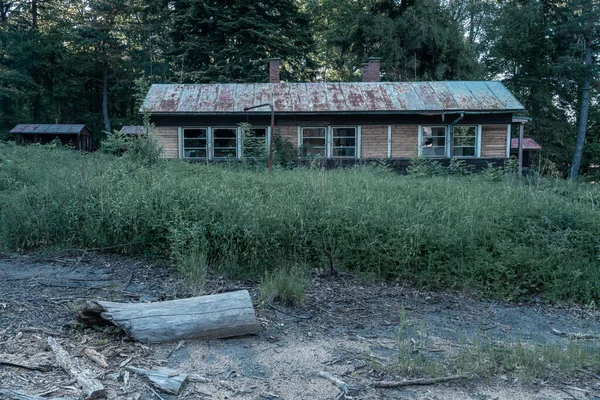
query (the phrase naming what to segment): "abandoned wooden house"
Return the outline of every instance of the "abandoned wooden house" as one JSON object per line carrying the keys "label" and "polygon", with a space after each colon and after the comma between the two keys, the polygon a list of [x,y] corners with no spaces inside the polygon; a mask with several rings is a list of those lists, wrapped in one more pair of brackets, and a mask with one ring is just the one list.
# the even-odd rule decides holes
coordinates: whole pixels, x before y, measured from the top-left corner
{"label": "abandoned wooden house", "polygon": [[[452,158],[464,159],[467,163],[484,165],[488,162],[502,162],[510,156],[513,115],[525,109],[499,81],[380,82],[380,59],[370,59],[363,69],[363,82],[323,83],[281,83],[280,78],[280,60],[274,59],[269,64],[270,82],[251,84],[153,84],[146,97],[141,112],[148,112],[155,127],[153,131],[163,145],[165,157],[198,160],[240,159],[244,157],[243,135],[239,123],[250,123],[257,136],[270,140],[271,105],[274,110],[274,133],[291,142],[303,158],[322,157],[333,162],[353,163],[358,160],[385,159],[404,165],[415,155],[447,161]],[[265,106],[247,110],[258,105]]]}
{"label": "abandoned wooden house", "polygon": [[10,133],[16,135],[16,139],[18,143],[23,144],[35,143],[46,144],[50,143],[57,138],[64,145],[73,145],[77,150],[88,151],[92,150],[92,132],[88,129],[86,125],[80,124],[19,124],[12,129]]}

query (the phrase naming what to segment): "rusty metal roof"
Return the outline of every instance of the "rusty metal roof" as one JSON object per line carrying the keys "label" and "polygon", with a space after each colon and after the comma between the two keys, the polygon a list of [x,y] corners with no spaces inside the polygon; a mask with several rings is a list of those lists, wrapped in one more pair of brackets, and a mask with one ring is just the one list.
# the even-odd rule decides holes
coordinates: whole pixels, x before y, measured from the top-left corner
{"label": "rusty metal roof", "polygon": [[[439,82],[387,82],[303,83],[219,84],[155,84],[151,86],[140,111],[155,113],[211,114],[244,113],[244,108],[264,103],[273,103],[277,113],[402,113],[429,112],[511,112],[525,109],[504,85],[497,81],[441,81]],[[248,111],[254,113],[269,112],[268,108]]]}
{"label": "rusty metal roof", "polygon": [[146,127],[144,126],[123,126],[120,130],[123,134],[130,135],[142,135],[147,133],[146,131]]}
{"label": "rusty metal roof", "polygon": [[19,124],[12,129],[9,133],[24,134],[49,134],[53,135],[64,134],[79,134],[86,130],[91,133],[87,127],[83,124]]}
{"label": "rusty metal roof", "polygon": [[[524,137],[523,140],[523,149],[526,150],[542,150],[542,147],[536,142],[531,138],[528,138]],[[511,150],[519,149],[518,148],[518,138],[512,138],[511,141]]]}

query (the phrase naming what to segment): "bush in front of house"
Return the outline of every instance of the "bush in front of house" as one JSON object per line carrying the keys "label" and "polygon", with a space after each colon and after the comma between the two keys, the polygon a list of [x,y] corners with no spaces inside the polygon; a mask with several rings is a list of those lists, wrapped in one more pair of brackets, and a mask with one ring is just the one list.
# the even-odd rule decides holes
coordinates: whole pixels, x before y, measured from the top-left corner
{"label": "bush in front of house", "polygon": [[82,154],[40,146],[24,148],[0,143],[0,247],[10,250],[49,248],[97,248],[114,247],[111,251],[152,254],[186,260],[188,243],[207,265],[236,276],[258,279],[289,265],[306,265],[326,269],[330,265],[374,277],[406,280],[420,287],[464,290],[503,299],[539,295],[555,300],[589,303],[600,301],[600,198],[599,185],[537,178],[530,181],[500,174],[492,178],[475,174],[463,176],[403,176],[377,168],[359,167],[326,171],[301,168],[268,173],[189,163],[174,160],[142,165],[129,158],[98,153]]}

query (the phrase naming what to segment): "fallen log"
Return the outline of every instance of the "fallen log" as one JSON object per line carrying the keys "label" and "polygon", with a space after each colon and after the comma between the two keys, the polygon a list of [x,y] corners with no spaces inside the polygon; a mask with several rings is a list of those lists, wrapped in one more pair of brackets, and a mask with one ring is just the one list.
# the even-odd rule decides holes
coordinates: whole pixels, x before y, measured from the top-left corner
{"label": "fallen log", "polygon": [[187,377],[187,374],[180,373],[174,370],[166,368],[162,368],[155,370],[150,370],[128,366],[127,370],[147,377],[152,383],[152,384],[163,392],[178,395],[181,388]]}
{"label": "fallen log", "polygon": [[87,399],[99,399],[106,398],[106,392],[104,386],[99,381],[95,379],[93,373],[89,370],[83,367],[69,355],[67,351],[52,337],[48,337],[48,343],[55,355],[56,360],[59,366],[65,370],[72,378],[76,379],[77,383],[82,389]]}
{"label": "fallen log", "polygon": [[21,391],[9,389],[4,389],[0,388],[0,395],[5,396],[0,398],[5,398],[15,400],[76,400],[73,398],[53,398],[43,397],[26,393]]}
{"label": "fallen log", "polygon": [[95,325],[103,323],[111,323],[123,329],[127,335],[141,342],[155,343],[191,339],[209,339],[231,337],[257,333],[259,329],[251,299],[247,290],[170,301],[147,303],[121,303],[100,301],[88,302],[88,306],[81,312],[79,320],[85,323]]}

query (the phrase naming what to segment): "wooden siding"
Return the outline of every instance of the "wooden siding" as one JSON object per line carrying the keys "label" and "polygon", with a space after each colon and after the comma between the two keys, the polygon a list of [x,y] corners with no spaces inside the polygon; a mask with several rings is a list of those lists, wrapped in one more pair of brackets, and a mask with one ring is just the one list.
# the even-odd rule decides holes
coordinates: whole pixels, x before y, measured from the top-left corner
{"label": "wooden siding", "polygon": [[276,124],[275,128],[275,134],[280,135],[283,139],[288,141],[292,143],[294,147],[298,147],[298,126],[277,126]]}
{"label": "wooden siding", "polygon": [[162,157],[167,158],[178,158],[178,128],[169,126],[161,126],[159,127],[155,127],[152,132],[158,140],[161,145],[163,149]]}
{"label": "wooden siding", "polygon": [[413,157],[417,150],[418,144],[418,125],[397,125],[392,127],[392,142],[391,146],[392,150],[391,155],[392,158],[409,158]]}
{"label": "wooden siding", "polygon": [[506,158],[507,144],[507,125],[483,125],[481,135],[481,158]]}
{"label": "wooden siding", "polygon": [[366,126],[362,126],[361,131],[361,158],[387,158],[388,154],[387,150],[388,146],[388,125],[368,125]]}

